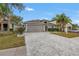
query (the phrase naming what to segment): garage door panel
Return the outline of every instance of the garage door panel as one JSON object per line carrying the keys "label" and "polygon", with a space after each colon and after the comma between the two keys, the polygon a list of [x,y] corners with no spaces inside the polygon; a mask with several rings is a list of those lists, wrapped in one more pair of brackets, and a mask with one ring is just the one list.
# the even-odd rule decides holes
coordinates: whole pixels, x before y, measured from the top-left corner
{"label": "garage door panel", "polygon": [[39,32],[44,31],[44,27],[42,26],[27,26],[27,31],[30,32]]}

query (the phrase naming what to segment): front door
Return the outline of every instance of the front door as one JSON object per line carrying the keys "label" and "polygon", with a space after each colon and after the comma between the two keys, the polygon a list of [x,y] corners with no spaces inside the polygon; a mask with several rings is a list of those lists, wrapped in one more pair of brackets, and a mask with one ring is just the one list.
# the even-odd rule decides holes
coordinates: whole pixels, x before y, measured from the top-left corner
{"label": "front door", "polygon": [[3,24],[3,29],[4,31],[8,31],[8,24]]}

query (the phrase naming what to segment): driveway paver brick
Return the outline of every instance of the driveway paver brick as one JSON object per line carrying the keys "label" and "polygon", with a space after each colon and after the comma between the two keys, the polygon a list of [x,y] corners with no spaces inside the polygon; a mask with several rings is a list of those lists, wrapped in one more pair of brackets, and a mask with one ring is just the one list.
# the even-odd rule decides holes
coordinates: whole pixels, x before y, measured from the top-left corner
{"label": "driveway paver brick", "polygon": [[75,56],[79,55],[79,37],[75,38],[67,38],[63,37],[53,34],[52,34],[48,32],[37,32],[33,33],[27,33],[25,34],[25,38],[27,45],[26,44],[27,50],[27,55],[32,56],[74,56],[77,55]]}

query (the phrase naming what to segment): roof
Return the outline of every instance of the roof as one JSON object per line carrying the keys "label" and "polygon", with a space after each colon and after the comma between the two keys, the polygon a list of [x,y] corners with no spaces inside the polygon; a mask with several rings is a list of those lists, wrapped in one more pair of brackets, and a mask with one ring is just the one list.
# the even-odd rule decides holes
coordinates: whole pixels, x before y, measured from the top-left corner
{"label": "roof", "polygon": [[33,20],[25,22],[24,24],[26,24],[30,26],[33,25],[35,26],[36,24],[36,26],[41,25],[46,25],[46,21],[47,23],[47,25],[57,25],[50,22],[49,21],[44,19],[42,20],[36,19],[38,20]]}
{"label": "roof", "polygon": [[39,22],[32,22],[34,23],[31,22],[26,24],[30,26],[32,25],[36,26],[41,25],[45,25],[45,23]]}
{"label": "roof", "polygon": [[24,22],[24,24],[32,22],[32,23],[35,22],[43,22],[47,21],[45,22],[49,21],[44,19],[43,20],[37,19],[36,20],[32,20]]}
{"label": "roof", "polygon": [[33,20],[29,21],[23,23],[25,24],[32,25],[38,25],[36,26],[41,25],[45,25],[45,22],[47,22],[47,20],[43,20],[35,19],[37,20]]}

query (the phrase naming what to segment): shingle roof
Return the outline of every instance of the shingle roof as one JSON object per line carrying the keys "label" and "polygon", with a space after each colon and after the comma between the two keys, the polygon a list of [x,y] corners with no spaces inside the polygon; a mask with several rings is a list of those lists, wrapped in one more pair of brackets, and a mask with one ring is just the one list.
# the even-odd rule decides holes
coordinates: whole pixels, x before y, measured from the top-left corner
{"label": "shingle roof", "polygon": [[24,22],[24,23],[35,22],[42,22],[47,21],[49,20],[45,20],[35,19],[37,20],[32,20]]}
{"label": "shingle roof", "polygon": [[41,22],[30,22],[26,24],[29,25],[34,25],[38,26],[39,25],[45,25],[45,23]]}

